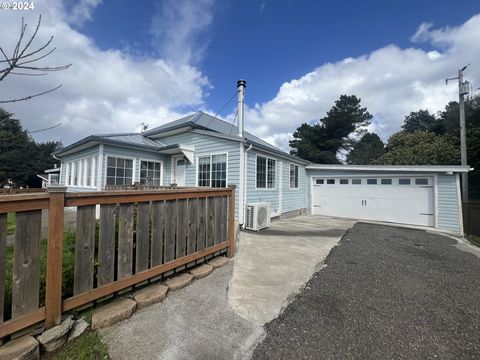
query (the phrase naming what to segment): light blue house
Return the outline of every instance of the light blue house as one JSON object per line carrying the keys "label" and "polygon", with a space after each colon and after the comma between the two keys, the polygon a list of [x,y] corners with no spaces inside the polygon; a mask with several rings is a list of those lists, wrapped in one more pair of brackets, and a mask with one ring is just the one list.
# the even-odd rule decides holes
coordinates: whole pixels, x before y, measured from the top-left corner
{"label": "light blue house", "polygon": [[239,123],[238,127],[202,112],[196,113],[141,133],[92,135],[70,145],[54,154],[61,160],[60,183],[66,185],[69,191],[102,191],[108,185],[125,185],[137,183],[152,185],[162,185],[222,187],[232,184],[236,185],[236,218],[240,224],[244,224],[247,204],[261,202],[270,204],[272,217],[307,213],[311,214],[410,224],[436,228],[456,234],[463,234],[459,174],[468,172],[468,167],[452,166],[356,166],[312,164],[305,160],[289,154],[273,146],[243,129],[243,93],[246,83],[239,80]]}

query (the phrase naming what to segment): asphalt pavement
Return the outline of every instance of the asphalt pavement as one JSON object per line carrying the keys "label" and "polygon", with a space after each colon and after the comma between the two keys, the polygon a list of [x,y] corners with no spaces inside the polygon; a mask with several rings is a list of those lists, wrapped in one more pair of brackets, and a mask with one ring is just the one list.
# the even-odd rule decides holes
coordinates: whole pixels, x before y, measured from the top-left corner
{"label": "asphalt pavement", "polygon": [[332,250],[326,260],[327,266],[316,273],[301,292],[278,318],[265,325],[267,336],[254,350],[253,359],[480,359],[480,264],[479,251],[454,239],[437,233],[370,224],[358,223],[344,235],[339,245]]}

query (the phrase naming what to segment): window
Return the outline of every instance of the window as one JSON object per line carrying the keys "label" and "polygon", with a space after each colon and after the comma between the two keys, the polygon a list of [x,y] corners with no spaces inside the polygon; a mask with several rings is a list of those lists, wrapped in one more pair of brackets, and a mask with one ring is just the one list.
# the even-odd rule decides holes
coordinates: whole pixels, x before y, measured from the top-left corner
{"label": "window", "polygon": [[416,178],[415,180],[415,184],[418,185],[428,185],[428,179],[426,178]]}
{"label": "window", "polygon": [[392,185],[392,179],[381,179],[381,184],[384,185]]}
{"label": "window", "polygon": [[198,157],[198,186],[217,187],[227,187],[227,154],[218,154],[216,155],[210,155]]}
{"label": "window", "polygon": [[361,179],[352,179],[352,185],[358,185],[362,183]]}
{"label": "window", "polygon": [[212,155],[212,180],[211,187],[226,187],[227,175],[227,154],[222,154],[220,155]]}
{"label": "window", "polygon": [[160,162],[148,161],[140,161],[140,182],[141,184],[158,186],[161,185],[161,169],[162,165]]}
{"label": "window", "polygon": [[347,184],[348,185],[349,184],[349,180],[347,179],[340,179],[340,184],[344,185]]}
{"label": "window", "polygon": [[299,169],[298,165],[290,164],[290,188],[298,188],[299,186]]}
{"label": "window", "polygon": [[69,186],[88,187],[95,187],[96,169],[96,156],[92,156],[84,158],[78,160],[66,162],[65,165],[65,185]]}
{"label": "window", "polygon": [[56,184],[60,183],[59,182],[59,174],[49,174],[49,185]]}
{"label": "window", "polygon": [[133,182],[133,160],[131,159],[118,158],[112,157],[107,157],[107,178],[106,185],[131,185]]}
{"label": "window", "polygon": [[257,156],[256,177],[256,188],[267,188],[271,189],[275,188],[276,164],[276,160],[267,157]]}
{"label": "window", "polygon": [[399,181],[399,185],[409,185],[411,184],[411,180],[408,178],[400,178]]}
{"label": "window", "polygon": [[316,185],[319,185],[324,184],[324,179],[316,179]]}
{"label": "window", "polygon": [[327,179],[327,184],[335,184],[335,179]]}
{"label": "window", "polygon": [[367,179],[367,184],[372,185],[376,185],[377,183],[377,179]]}

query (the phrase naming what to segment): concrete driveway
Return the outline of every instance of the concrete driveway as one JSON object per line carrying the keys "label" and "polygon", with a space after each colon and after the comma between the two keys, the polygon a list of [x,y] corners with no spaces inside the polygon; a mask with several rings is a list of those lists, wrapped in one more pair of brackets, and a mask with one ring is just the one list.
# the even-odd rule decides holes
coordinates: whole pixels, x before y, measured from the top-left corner
{"label": "concrete driveway", "polygon": [[248,359],[256,346],[265,336],[263,325],[276,317],[303,288],[314,272],[323,266],[323,261],[345,232],[355,222],[317,217],[303,216],[274,222],[270,228],[259,233],[242,232],[238,244],[237,256],[233,262],[185,288],[169,294],[163,302],[138,311],[129,319],[99,332],[108,347],[112,359]]}

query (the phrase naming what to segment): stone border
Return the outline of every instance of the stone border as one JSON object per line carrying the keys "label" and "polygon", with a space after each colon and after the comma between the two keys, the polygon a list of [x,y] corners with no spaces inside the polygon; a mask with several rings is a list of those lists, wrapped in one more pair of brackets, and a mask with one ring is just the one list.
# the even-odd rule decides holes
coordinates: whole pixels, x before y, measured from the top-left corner
{"label": "stone border", "polygon": [[66,343],[81,336],[90,326],[93,331],[122,321],[132,316],[136,311],[164,300],[169,292],[175,291],[191,284],[194,280],[203,278],[211,274],[214,270],[227,264],[231,260],[223,255],[208,260],[174,276],[166,278],[164,283],[152,283],[134,292],[124,299],[116,299],[106,304],[93,309],[91,324],[82,318],[74,320],[72,315],[64,316],[61,324],[45,331],[40,336],[35,337],[28,335],[7,342],[0,347],[0,359],[4,360],[17,359],[40,359],[40,352],[51,352],[59,349]]}

